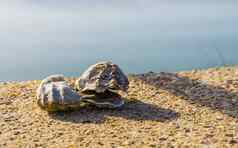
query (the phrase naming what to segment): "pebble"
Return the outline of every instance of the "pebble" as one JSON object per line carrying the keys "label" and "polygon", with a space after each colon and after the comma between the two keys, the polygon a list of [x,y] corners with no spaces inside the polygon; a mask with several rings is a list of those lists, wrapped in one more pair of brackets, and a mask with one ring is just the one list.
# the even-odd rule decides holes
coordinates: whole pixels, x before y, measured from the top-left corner
{"label": "pebble", "polygon": [[219,120],[223,120],[223,117],[221,116],[217,116],[216,119]]}
{"label": "pebble", "polygon": [[15,130],[14,135],[19,135],[20,133],[20,131],[16,131]]}
{"label": "pebble", "polygon": [[235,134],[228,133],[224,135],[228,137],[233,137],[234,135]]}
{"label": "pebble", "polygon": [[164,137],[162,137],[158,139],[161,141],[164,141],[168,139]]}
{"label": "pebble", "polygon": [[231,139],[229,143],[232,144],[238,144],[238,141],[234,139],[232,139],[232,141]]}

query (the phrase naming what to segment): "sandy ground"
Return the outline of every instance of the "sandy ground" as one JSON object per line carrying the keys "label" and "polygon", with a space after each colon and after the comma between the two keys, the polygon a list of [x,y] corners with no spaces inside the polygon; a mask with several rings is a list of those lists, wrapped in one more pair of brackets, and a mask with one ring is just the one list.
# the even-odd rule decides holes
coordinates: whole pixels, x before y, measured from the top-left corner
{"label": "sandy ground", "polygon": [[[238,147],[238,67],[223,67],[204,70],[197,70],[185,72],[173,73],[148,73],[140,75],[130,75],[130,85],[129,94],[124,107],[120,109],[114,110],[98,109],[92,106],[86,106],[77,111],[67,112],[61,112],[50,114],[40,109],[36,103],[35,90],[41,81],[31,81],[15,83],[1,84],[0,87],[0,147],[84,147],[90,147],[94,148],[101,147],[183,147]],[[68,81],[73,84],[73,78]]]}

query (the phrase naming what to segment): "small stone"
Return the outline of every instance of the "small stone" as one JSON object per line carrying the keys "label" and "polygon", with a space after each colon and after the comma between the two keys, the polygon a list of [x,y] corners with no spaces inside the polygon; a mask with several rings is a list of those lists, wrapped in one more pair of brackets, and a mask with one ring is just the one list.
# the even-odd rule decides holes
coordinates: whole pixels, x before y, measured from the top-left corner
{"label": "small stone", "polygon": [[20,131],[16,131],[15,130],[14,135],[19,135],[20,133]]}
{"label": "small stone", "polygon": [[214,137],[214,134],[206,134],[206,137],[209,138]]}
{"label": "small stone", "polygon": [[219,120],[223,120],[223,117],[221,116],[217,116],[216,119]]}
{"label": "small stone", "polygon": [[191,131],[191,130],[187,128],[186,130],[185,128],[185,132],[188,133]]}
{"label": "small stone", "polygon": [[154,148],[155,146],[156,148],[156,144],[150,144],[149,146]]}
{"label": "small stone", "polygon": [[60,132],[56,135],[61,136],[64,134],[61,132]]}
{"label": "small stone", "polygon": [[24,135],[20,136],[24,139],[26,138],[26,135]]}
{"label": "small stone", "polygon": [[6,146],[7,144],[8,143],[4,142],[3,145]]}
{"label": "small stone", "polygon": [[39,140],[38,139],[34,139],[33,142],[39,142]]}
{"label": "small stone", "polygon": [[213,126],[209,125],[205,125],[202,127],[207,128],[211,128]]}
{"label": "small stone", "polygon": [[161,141],[166,141],[168,139],[166,137],[162,137],[158,139]]}
{"label": "small stone", "polygon": [[231,144],[238,144],[238,141],[234,139],[233,139],[228,142]]}
{"label": "small stone", "polygon": [[230,137],[234,137],[234,135],[230,133],[229,134],[225,134],[225,136]]}
{"label": "small stone", "polygon": [[105,145],[100,141],[97,143],[100,145]]}
{"label": "small stone", "polygon": [[90,130],[86,130],[85,133],[85,135],[89,135],[90,134]]}

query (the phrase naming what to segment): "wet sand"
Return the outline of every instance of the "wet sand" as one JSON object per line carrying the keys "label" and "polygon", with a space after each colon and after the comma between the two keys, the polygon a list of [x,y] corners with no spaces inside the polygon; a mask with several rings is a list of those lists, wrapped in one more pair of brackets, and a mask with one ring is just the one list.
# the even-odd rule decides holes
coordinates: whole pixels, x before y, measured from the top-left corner
{"label": "wet sand", "polygon": [[[48,113],[40,109],[36,103],[35,91],[41,81],[38,80],[21,82],[5,83],[0,85],[0,147],[86,147],[144,147],[202,147],[206,146],[217,147],[238,147],[238,67],[223,67],[219,68],[213,68],[206,70],[196,70],[184,72],[172,73],[155,73],[151,72],[138,75],[129,75],[130,87],[124,107],[115,110],[107,109],[99,109],[92,106],[86,106],[76,111],[66,112]],[[67,80],[73,85],[74,77]]]}

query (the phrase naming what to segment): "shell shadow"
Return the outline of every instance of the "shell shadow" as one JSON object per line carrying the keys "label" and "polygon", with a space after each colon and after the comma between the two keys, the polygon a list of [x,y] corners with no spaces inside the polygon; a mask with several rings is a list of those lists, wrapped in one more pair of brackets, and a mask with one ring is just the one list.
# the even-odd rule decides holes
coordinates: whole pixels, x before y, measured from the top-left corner
{"label": "shell shadow", "polygon": [[134,100],[127,103],[122,107],[118,109],[100,109],[93,106],[87,106],[76,111],[62,112],[49,113],[49,116],[54,119],[59,120],[66,122],[81,123],[101,123],[105,122],[108,116],[121,117],[128,120],[141,121],[146,120],[162,122],[173,120],[179,117],[179,113],[176,112],[170,109],[166,109],[157,107],[156,105],[148,104],[136,99],[132,99]]}
{"label": "shell shadow", "polygon": [[[135,81],[141,81],[146,84],[149,85],[153,86],[159,89],[165,90],[172,94],[188,101],[189,103],[194,104],[201,106],[205,106],[211,108],[211,109],[219,111],[234,118],[238,118],[238,92],[230,91],[220,86],[214,86],[204,81],[197,80],[191,79],[187,77],[179,75],[175,73],[164,73],[166,72],[156,73],[151,72],[146,74],[142,74],[131,76],[137,80]],[[234,80],[229,80],[229,82],[224,82],[224,84],[233,83],[237,83],[237,79],[234,78]]]}

